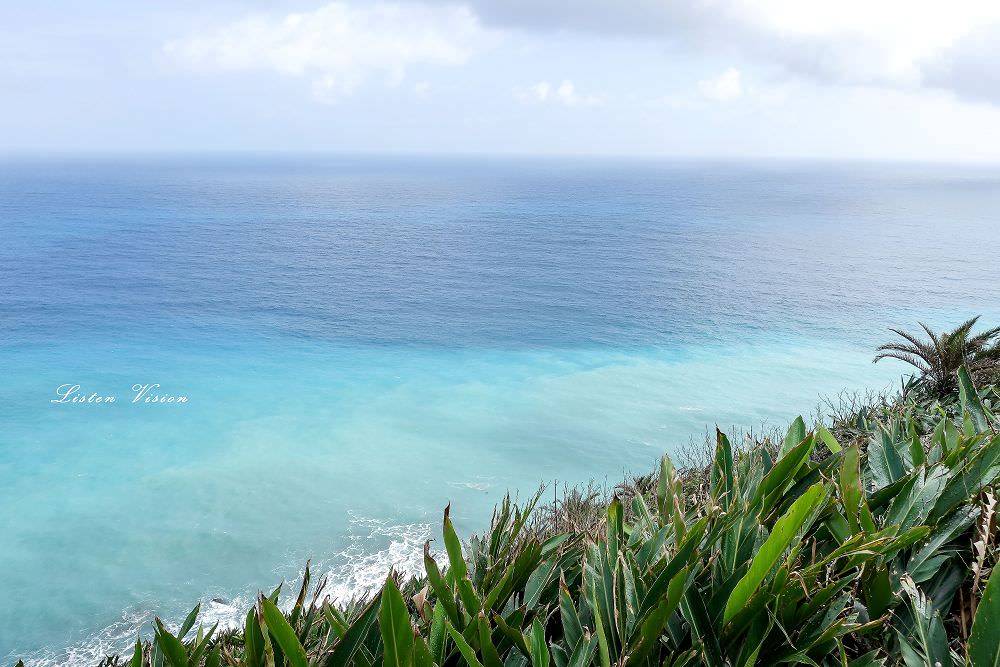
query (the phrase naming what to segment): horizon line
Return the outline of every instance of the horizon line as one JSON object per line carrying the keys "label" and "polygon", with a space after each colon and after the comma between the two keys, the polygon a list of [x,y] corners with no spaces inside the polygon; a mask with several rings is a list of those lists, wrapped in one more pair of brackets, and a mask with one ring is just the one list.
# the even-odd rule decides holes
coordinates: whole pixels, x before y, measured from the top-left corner
{"label": "horizon line", "polygon": [[605,153],[552,153],[464,151],[386,151],[250,148],[213,148],[201,149],[179,148],[135,148],[99,150],[89,149],[0,149],[0,161],[31,159],[118,159],[150,157],[177,158],[248,157],[370,158],[393,159],[511,159],[547,161],[580,160],[603,160],[649,162],[766,163],[836,163],[1000,167],[1000,158],[971,158],[966,160],[910,157],[833,156],[811,155],[748,155]]}

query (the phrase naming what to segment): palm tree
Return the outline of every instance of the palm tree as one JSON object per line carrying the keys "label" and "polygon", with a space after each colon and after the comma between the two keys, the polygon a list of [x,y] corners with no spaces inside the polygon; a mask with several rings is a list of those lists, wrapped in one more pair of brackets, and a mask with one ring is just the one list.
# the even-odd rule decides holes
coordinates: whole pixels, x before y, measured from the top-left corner
{"label": "palm tree", "polygon": [[953,331],[937,334],[924,323],[918,323],[930,340],[922,340],[914,335],[898,329],[889,329],[907,342],[889,343],[879,346],[874,362],[887,358],[899,359],[917,368],[928,388],[938,396],[943,396],[958,389],[956,374],[959,367],[964,364],[974,378],[993,381],[1000,372],[1000,326],[972,336],[971,330],[978,320],[979,315],[966,321]]}

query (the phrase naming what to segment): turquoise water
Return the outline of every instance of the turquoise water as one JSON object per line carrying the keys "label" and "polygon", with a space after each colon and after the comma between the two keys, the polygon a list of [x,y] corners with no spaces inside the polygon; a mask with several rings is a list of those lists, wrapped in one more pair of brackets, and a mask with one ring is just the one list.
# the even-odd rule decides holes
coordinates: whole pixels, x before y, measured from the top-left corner
{"label": "turquoise water", "polygon": [[[449,500],[463,532],[484,528],[493,504],[508,489],[529,493],[542,481],[618,480],[715,427],[779,426],[842,390],[882,389],[896,385],[902,365],[871,365],[872,350],[891,326],[910,326],[919,318],[944,326],[978,312],[995,322],[1000,314],[997,213],[1000,209],[1000,169],[926,166],[788,163],[751,164],[493,160],[300,158],[290,157],[11,161],[0,164],[0,526],[0,585],[12,603],[0,606],[0,657],[29,656],[36,664],[81,663],[128,643],[155,613],[176,621],[200,598],[210,616],[225,621],[243,614],[255,590],[298,577],[306,558],[331,575],[331,594],[341,595],[381,580],[391,564],[411,568]],[[119,398],[116,403],[52,404],[62,384]],[[187,403],[132,403],[131,386],[148,382]]]}

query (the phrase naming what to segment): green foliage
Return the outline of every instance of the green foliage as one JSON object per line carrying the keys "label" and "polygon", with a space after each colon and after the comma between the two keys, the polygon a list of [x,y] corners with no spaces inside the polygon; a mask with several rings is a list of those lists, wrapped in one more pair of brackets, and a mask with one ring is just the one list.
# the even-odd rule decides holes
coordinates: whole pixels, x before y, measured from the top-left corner
{"label": "green foliage", "polygon": [[[390,576],[383,587],[378,622],[383,648],[383,664],[387,667],[409,667],[413,666],[414,648],[413,628],[410,624],[410,614],[394,579]],[[298,664],[290,667],[304,667]]]}
{"label": "green foliage", "polygon": [[1000,573],[1000,569],[996,569],[993,573],[988,582],[979,605],[971,631],[968,646],[968,653],[973,667],[1000,667]]}
{"label": "green foliage", "polygon": [[[290,607],[279,607],[277,591],[249,610],[243,631],[214,635],[215,628],[191,636],[198,608],[174,635],[158,621],[154,641],[138,644],[130,664],[154,667],[376,667],[650,667],[696,665],[715,667],[791,664],[864,667],[885,664],[998,666],[1000,579],[995,573],[980,591],[980,577],[992,561],[994,494],[1000,472],[1000,438],[993,406],[963,369],[951,412],[935,401],[918,405],[904,398],[893,410],[854,419],[847,439],[838,440],[837,429],[812,431],[798,418],[778,444],[760,443],[739,451],[718,431],[711,462],[702,470],[679,470],[664,456],[656,476],[611,500],[586,530],[554,534],[531,522],[540,496],[519,507],[506,498],[496,509],[489,533],[462,543],[445,508],[440,554],[424,545],[424,574],[405,582],[392,573],[376,596],[338,607],[319,599],[324,583],[317,584],[308,603],[309,572]],[[124,658],[110,658],[106,665],[124,664]]]}
{"label": "green foliage", "polygon": [[952,331],[938,334],[923,323],[919,323],[929,340],[922,340],[917,336],[898,329],[889,329],[905,341],[888,343],[879,347],[875,362],[887,358],[899,359],[917,368],[932,393],[937,396],[944,396],[957,390],[956,373],[960,367],[965,366],[972,377],[989,380],[995,379],[1000,369],[1000,326],[974,335],[972,330],[979,318],[975,317],[968,320]]}

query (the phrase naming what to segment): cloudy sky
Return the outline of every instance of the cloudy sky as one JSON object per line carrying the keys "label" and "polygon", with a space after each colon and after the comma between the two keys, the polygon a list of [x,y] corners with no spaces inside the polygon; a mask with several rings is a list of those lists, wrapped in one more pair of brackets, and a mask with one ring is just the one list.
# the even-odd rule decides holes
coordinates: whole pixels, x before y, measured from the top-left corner
{"label": "cloudy sky", "polygon": [[986,0],[549,0],[234,1],[0,0],[0,152],[208,150],[745,156],[1000,161],[1000,1]]}

